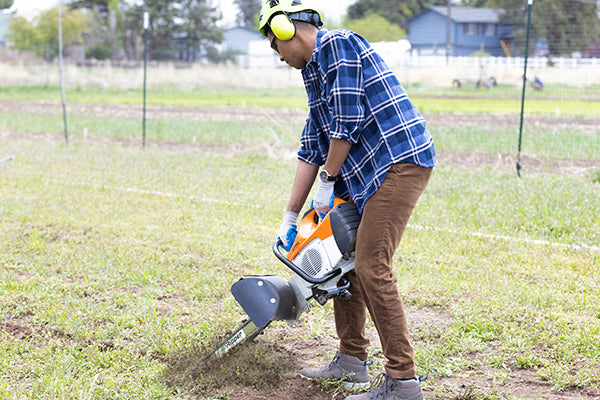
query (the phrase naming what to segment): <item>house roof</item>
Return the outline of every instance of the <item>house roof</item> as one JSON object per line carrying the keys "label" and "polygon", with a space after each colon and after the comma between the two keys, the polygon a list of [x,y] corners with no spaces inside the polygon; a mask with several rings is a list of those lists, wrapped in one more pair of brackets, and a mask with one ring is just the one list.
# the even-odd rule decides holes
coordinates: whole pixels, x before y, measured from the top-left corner
{"label": "house roof", "polygon": [[[461,7],[451,7],[450,14],[451,20],[460,23],[498,23],[499,21],[498,11],[491,8]],[[448,8],[445,6],[431,6],[423,11],[431,10],[444,16],[447,17],[448,13]]]}

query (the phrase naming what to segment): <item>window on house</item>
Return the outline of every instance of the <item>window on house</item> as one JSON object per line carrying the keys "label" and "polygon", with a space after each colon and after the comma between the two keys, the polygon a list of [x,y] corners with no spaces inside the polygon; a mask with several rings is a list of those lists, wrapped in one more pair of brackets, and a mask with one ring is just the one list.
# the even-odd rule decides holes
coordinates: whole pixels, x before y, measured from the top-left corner
{"label": "window on house", "polygon": [[487,23],[485,29],[485,35],[488,36],[495,36],[496,34],[496,25],[491,23]]}
{"label": "window on house", "polygon": [[477,24],[475,23],[467,23],[463,25],[464,33],[466,35],[476,35],[477,33]]}

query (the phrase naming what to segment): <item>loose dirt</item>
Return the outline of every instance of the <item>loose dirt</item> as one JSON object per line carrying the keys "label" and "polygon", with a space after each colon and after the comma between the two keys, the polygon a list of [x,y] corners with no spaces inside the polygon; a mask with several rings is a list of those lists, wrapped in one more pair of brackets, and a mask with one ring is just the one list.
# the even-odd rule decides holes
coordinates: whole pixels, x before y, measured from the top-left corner
{"label": "loose dirt", "polygon": [[[166,370],[166,378],[179,387],[195,387],[186,393],[200,400],[214,400],[218,399],[245,400],[287,399],[294,400],[341,400],[353,393],[331,382],[308,381],[299,376],[298,372],[302,367],[326,364],[337,349],[334,324],[331,318],[325,320],[322,332],[317,336],[309,328],[311,316],[307,314],[308,323],[301,322],[298,326],[290,327],[283,324],[268,327],[254,342],[243,344],[222,362],[201,366],[193,363],[193,354],[187,354]],[[477,400],[494,399],[590,400],[600,398],[600,390],[595,388],[556,390],[548,383],[541,380],[533,370],[517,368],[514,364],[503,367],[504,381],[498,375],[499,371],[484,367],[473,367],[450,378],[430,374],[424,391],[425,399]],[[411,331],[427,326],[443,330],[453,322],[444,311],[433,309],[413,309],[406,312]],[[376,365],[382,365],[384,361],[376,331],[371,324],[367,332],[374,350],[372,357]],[[203,378],[209,378],[212,386],[203,385]],[[371,377],[382,371],[371,369]],[[468,357],[476,358],[478,354],[472,354]],[[428,371],[418,371],[424,374]]]}

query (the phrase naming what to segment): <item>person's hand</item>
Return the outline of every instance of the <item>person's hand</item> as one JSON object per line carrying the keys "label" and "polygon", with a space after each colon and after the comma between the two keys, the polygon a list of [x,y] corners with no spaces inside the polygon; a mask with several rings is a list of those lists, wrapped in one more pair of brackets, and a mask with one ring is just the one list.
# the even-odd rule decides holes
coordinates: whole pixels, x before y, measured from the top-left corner
{"label": "person's hand", "polygon": [[298,213],[291,211],[285,211],[282,223],[278,233],[278,239],[280,239],[282,243],[283,250],[289,251],[296,237],[297,233],[297,225]]}
{"label": "person's hand", "polygon": [[322,219],[331,208],[333,204],[333,194],[335,182],[333,181],[328,181],[318,180],[318,186],[314,198],[312,202],[312,206],[317,212]]}

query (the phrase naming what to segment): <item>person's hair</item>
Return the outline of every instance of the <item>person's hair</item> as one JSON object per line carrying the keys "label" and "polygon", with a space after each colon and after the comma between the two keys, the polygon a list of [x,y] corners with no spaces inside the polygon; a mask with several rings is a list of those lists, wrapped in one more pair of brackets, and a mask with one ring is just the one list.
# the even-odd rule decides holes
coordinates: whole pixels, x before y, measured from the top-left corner
{"label": "person's hair", "polygon": [[266,37],[270,34],[268,33],[272,33],[272,28],[271,30],[270,24],[266,24],[264,28],[264,36]]}
{"label": "person's hair", "polygon": [[300,20],[292,20],[295,25],[296,25],[296,29],[308,30],[308,29],[312,30],[313,29],[318,29],[320,28],[312,23]]}

